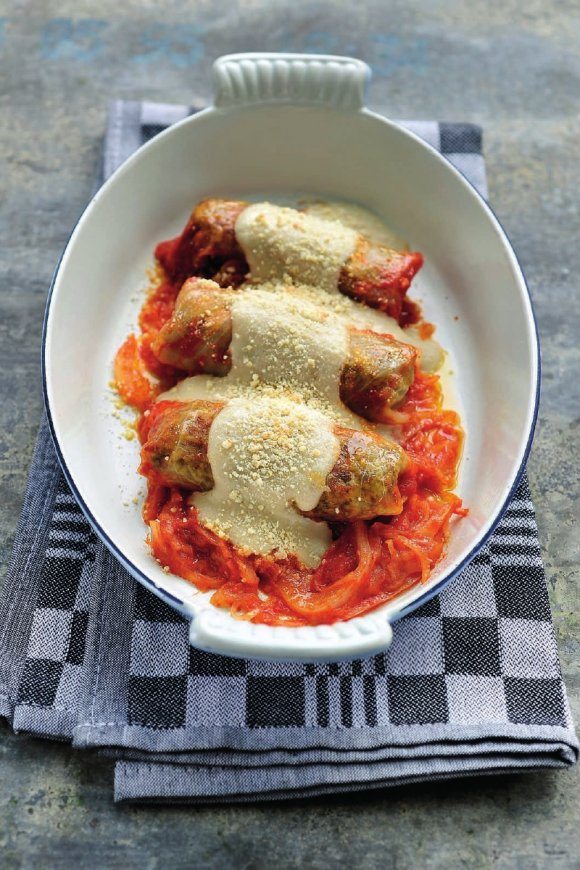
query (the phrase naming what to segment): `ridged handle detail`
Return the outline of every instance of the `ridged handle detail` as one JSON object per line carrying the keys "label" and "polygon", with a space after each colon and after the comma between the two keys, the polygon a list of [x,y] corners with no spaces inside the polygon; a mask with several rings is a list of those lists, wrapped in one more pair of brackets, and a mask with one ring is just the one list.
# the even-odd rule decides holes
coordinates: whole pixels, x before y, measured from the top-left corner
{"label": "ridged handle detail", "polygon": [[370,79],[370,69],[366,63],[354,58],[325,55],[258,53],[248,53],[223,56],[216,60],[213,67],[213,78],[216,107],[222,108],[263,103],[284,103],[314,105],[324,105],[346,109],[357,110],[363,108],[365,83]]}
{"label": "ridged handle detail", "polygon": [[268,626],[235,619],[221,609],[210,607],[195,615],[190,626],[190,644],[210,652],[219,652],[226,655],[294,661],[323,660],[332,661],[368,656],[387,648],[392,640],[392,629],[387,620],[375,614],[329,625],[294,627]]}

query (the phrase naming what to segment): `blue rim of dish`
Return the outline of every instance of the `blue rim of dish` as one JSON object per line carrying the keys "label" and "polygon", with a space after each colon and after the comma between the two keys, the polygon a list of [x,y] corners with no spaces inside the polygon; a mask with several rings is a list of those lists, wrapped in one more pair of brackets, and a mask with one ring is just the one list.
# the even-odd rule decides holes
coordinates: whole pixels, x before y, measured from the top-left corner
{"label": "blue rim of dish", "polygon": [[[376,114],[379,119],[395,126],[445,162],[450,169],[458,174],[476,195],[485,209],[491,214],[518,268],[529,302],[534,331],[537,361],[537,373],[534,400],[534,407],[527,440],[520,464],[511,487],[489,528],[478,542],[455,568],[421,596],[388,618],[388,622],[393,623],[424,605],[443,590],[473,559],[485,545],[501,521],[523,476],[533,441],[539,410],[541,375],[541,354],[537,319],[532,298],[524,272],[503,225],[490,205],[464,174],[431,145],[403,126]],[[185,602],[159,586],[130,561],[96,521],[77,487],[60,448],[53,421],[48,396],[46,368],[46,345],[48,321],[52,296],[62,262],[76,228],[95,200],[93,196],[73,226],[53,273],[47,297],[43,323],[41,350],[41,367],[43,396],[50,432],[60,466],[77,502],[89,524],[107,547],[130,574],[158,597],[190,619],[196,618],[188,611]],[[195,114],[180,123],[184,124],[193,119]],[[147,147],[151,143],[145,143],[137,151]],[[115,176],[117,169],[110,178]]]}
{"label": "blue rim of dish", "polygon": [[53,292],[63,259],[76,228],[92,204],[93,196],[74,224],[53,273],[47,297],[43,321],[41,348],[41,369],[43,397],[46,415],[52,440],[61,469],[74,496],[85,517],[93,530],[122,565],[128,570],[130,574],[169,605],[177,609],[184,615],[191,618],[183,601],[165,590],[159,587],[132,563],[117,546],[97,522],[84,500],[65,461],[56,433],[52,416],[48,394],[46,368],[46,347],[48,320]]}

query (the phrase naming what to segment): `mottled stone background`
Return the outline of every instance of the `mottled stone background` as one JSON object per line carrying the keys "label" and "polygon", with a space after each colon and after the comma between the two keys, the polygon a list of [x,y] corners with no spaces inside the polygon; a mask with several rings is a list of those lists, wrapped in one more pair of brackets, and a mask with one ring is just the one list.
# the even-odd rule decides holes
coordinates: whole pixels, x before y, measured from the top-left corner
{"label": "mottled stone background", "polygon": [[[209,97],[209,68],[216,55],[241,50],[305,50],[359,55],[374,67],[371,106],[394,117],[471,120],[484,125],[491,200],[523,263],[535,302],[542,339],[544,386],[538,431],[529,465],[564,672],[577,720],[579,711],[578,618],[580,369],[580,224],[578,191],[580,184],[580,6],[577,0],[492,0],[398,0],[391,2],[324,0],[165,0],[0,0],[0,267],[2,274],[0,305],[0,520],[3,565],[10,553],[41,409],[39,350],[45,294],[59,253],[88,197],[98,161],[108,99],[112,97],[183,102]],[[11,733],[0,726],[0,859],[3,867],[267,867],[498,867],[503,868],[580,867],[578,830],[580,822],[578,772],[548,773],[416,786],[363,796],[237,808],[116,808],[112,803],[112,766],[105,761]]]}

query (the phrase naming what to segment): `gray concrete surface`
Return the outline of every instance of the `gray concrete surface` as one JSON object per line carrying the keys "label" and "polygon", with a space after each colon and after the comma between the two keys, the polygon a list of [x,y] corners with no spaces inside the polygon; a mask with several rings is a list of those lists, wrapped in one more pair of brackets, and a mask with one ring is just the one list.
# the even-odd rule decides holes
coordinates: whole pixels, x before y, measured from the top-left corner
{"label": "gray concrete surface", "polygon": [[[372,105],[396,117],[472,120],[484,126],[491,199],[521,258],[536,305],[543,346],[544,388],[537,436],[529,464],[563,668],[576,718],[579,712],[578,564],[580,560],[579,515],[580,349],[580,262],[578,192],[580,185],[580,9],[578,2],[422,0],[407,2],[283,0],[140,0],[0,0],[0,271],[0,524],[3,565],[9,556],[41,409],[39,347],[45,295],[56,259],[89,194],[98,157],[107,100],[112,97],[184,102],[209,95],[208,72],[212,59],[225,52],[243,50],[311,50],[358,54],[375,68]],[[117,808],[111,803],[111,765],[63,746],[12,735],[5,726],[0,727],[0,863],[5,867],[287,867],[330,868],[349,866],[392,868],[432,867],[579,868],[580,790],[578,772],[546,773],[418,786],[362,796],[239,808]]]}

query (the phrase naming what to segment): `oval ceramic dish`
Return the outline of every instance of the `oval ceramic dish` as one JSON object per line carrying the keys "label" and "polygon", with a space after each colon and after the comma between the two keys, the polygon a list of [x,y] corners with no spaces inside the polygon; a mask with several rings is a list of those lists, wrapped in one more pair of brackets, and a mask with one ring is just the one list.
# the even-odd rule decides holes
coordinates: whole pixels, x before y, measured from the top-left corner
{"label": "oval ceramic dish", "polygon": [[[65,475],[94,530],[134,577],[191,620],[191,644],[213,652],[266,659],[335,660],[375,653],[390,644],[392,622],[441,590],[475,555],[497,523],[521,474],[531,440],[537,407],[539,354],[534,319],[524,278],[506,236],[490,209],[458,171],[419,138],[363,107],[363,91],[370,69],[358,60],[326,56],[253,54],[222,57],[214,66],[215,105],[165,131],[131,157],[97,193],[74,230],[56,272],[48,302],[43,349],[44,389],[53,436]],[[112,416],[111,397],[107,390],[114,353],[135,323],[141,300],[135,292],[142,284],[156,241],[178,234],[195,202],[210,196],[283,198],[298,192],[355,202],[377,213],[425,256],[425,266],[411,288],[411,297],[421,299],[426,319],[436,322],[438,339],[450,353],[462,418],[467,433],[458,490],[470,512],[467,518],[455,524],[446,554],[426,584],[416,586],[374,612],[346,623],[302,628],[271,627],[239,621],[208,604],[208,596],[181,579],[164,573],[148,552],[138,498],[144,484],[137,474],[138,443],[124,440]]]}

